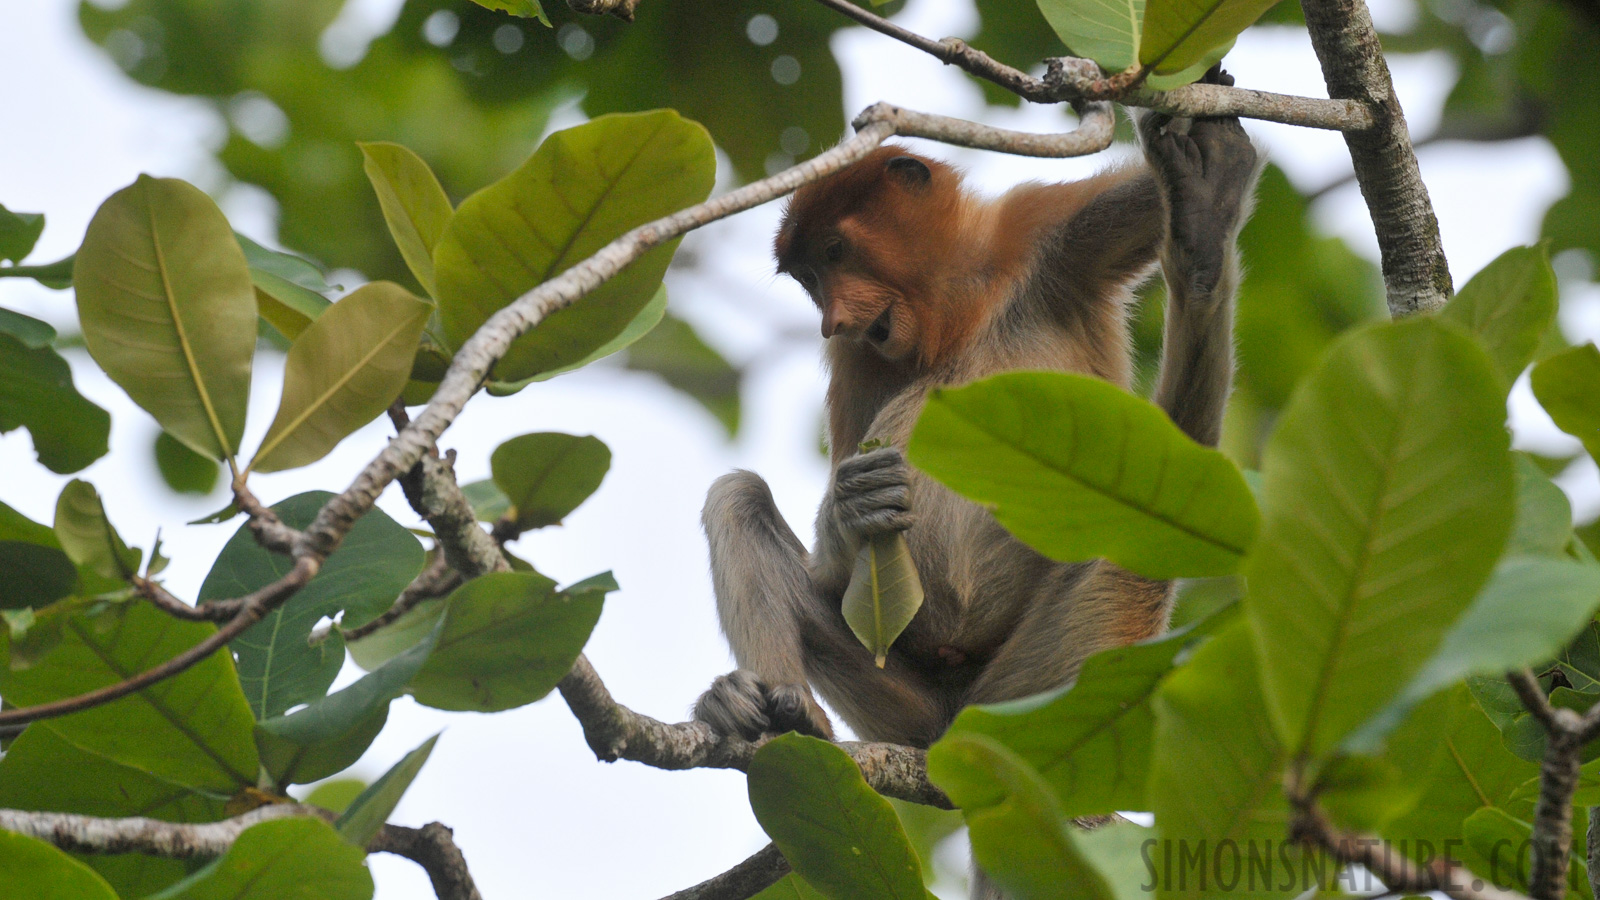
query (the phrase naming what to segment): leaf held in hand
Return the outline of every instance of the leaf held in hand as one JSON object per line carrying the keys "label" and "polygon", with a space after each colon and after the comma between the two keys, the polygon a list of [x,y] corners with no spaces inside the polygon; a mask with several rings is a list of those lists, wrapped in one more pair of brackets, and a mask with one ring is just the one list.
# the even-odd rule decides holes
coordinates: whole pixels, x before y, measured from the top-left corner
{"label": "leaf held in hand", "polygon": [[876,666],[884,668],[889,648],[909,624],[923,603],[924,591],[903,533],[875,536],[865,542],[858,554],[852,576],[842,600],[842,612],[847,623],[858,638],[874,655]]}

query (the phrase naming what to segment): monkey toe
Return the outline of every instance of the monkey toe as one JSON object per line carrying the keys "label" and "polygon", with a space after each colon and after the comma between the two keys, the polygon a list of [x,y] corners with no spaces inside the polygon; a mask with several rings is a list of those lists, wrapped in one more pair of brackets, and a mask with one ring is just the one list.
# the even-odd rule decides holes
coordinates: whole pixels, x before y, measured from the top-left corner
{"label": "monkey toe", "polygon": [[696,702],[693,712],[693,718],[709,725],[720,734],[754,740],[773,727],[767,713],[767,689],[754,674],[743,669],[715,678],[712,685]]}
{"label": "monkey toe", "polygon": [[781,733],[791,731],[825,739],[832,739],[831,725],[804,685],[786,684],[769,688],[767,695],[767,709],[772,731]]}

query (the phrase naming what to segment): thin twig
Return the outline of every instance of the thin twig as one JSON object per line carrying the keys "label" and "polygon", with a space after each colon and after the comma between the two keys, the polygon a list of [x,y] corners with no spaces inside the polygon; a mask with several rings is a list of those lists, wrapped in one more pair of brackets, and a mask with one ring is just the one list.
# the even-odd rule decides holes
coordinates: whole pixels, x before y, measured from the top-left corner
{"label": "thin twig", "polygon": [[239,608],[238,599],[213,601],[192,606],[173,595],[160,584],[135,574],[130,580],[138,594],[169,615],[187,621],[225,622],[237,615]]}
{"label": "thin twig", "polygon": [[759,851],[725,872],[692,887],[673,893],[662,900],[745,900],[756,895],[781,879],[791,871],[791,866],[774,844],[769,843]]}
{"label": "thin twig", "polygon": [[[1536,900],[1559,900],[1565,896],[1572,838],[1571,818],[1573,797],[1577,787],[1586,719],[1569,709],[1552,706],[1531,670],[1525,668],[1508,672],[1506,676],[1523,705],[1541,725],[1545,733],[1545,746],[1540,769],[1540,794],[1535,808],[1532,832],[1533,864],[1528,893]],[[1598,705],[1591,715],[1600,715]]]}
{"label": "thin twig", "polygon": [[[423,601],[445,596],[465,581],[460,573],[449,566],[441,553],[404,589],[391,607],[369,622],[347,629],[339,629],[346,643],[359,640],[392,623]],[[310,642],[317,643],[320,635],[313,633]]]}
{"label": "thin twig", "polygon": [[302,536],[300,532],[284,524],[274,511],[259,501],[243,481],[239,479],[233,486],[236,506],[249,517],[248,525],[259,544],[270,551],[285,555],[291,555]]}
{"label": "thin twig", "polygon": [[1192,84],[1164,92],[1138,86],[1138,78],[1121,73],[1108,77],[1090,60],[1068,57],[1046,59],[1047,73],[1042,79],[1000,62],[956,38],[930,39],[895,24],[847,0],[817,0],[824,5],[872,29],[900,41],[1029,100],[1042,103],[1079,102],[1113,100],[1174,116],[1189,117],[1238,116],[1314,128],[1344,131],[1364,131],[1378,122],[1369,106],[1356,100],[1312,98],[1210,84]]}
{"label": "thin twig", "polygon": [[40,705],[0,711],[0,727],[61,716],[102,705],[128,695],[180,673],[204,659],[259,621],[270,611],[285,601],[314,577],[320,566],[320,558],[307,554],[297,559],[293,568],[279,579],[251,594],[239,599],[240,607],[238,614],[206,639],[161,664],[115,684],[72,697]]}

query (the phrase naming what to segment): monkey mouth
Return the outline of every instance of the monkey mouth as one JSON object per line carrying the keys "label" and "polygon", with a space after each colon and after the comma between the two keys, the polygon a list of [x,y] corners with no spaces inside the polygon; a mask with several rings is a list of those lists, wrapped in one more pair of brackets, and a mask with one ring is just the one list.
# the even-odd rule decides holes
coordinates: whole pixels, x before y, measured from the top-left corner
{"label": "monkey mouth", "polygon": [[886,307],[882,314],[866,329],[866,338],[877,344],[883,344],[888,340],[891,334],[891,308]]}

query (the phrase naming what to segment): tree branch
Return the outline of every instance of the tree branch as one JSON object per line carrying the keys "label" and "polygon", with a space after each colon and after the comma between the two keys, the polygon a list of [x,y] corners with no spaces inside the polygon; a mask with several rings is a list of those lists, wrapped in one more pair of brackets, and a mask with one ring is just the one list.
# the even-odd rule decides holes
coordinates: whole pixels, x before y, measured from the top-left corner
{"label": "tree branch", "polygon": [[[668,724],[636,712],[616,702],[586,658],[580,655],[570,672],[558,685],[564,699],[582,726],[587,743],[598,758],[609,763],[624,758],[663,769],[716,768],[746,770],[760,744],[722,735],[703,722]],[[881,794],[912,802],[948,809],[954,808],[947,796],[929,781],[926,770],[926,753],[920,749],[885,743],[843,742],[838,744],[858,763],[868,784]]]}
{"label": "tree branch", "polygon": [[439,900],[482,900],[462,853],[453,840],[453,831],[442,823],[434,822],[417,829],[394,825],[385,825],[368,847],[368,852],[386,852],[405,857],[417,863],[426,871]]}
{"label": "tree branch", "polygon": [[1113,100],[1179,117],[1237,116],[1329,130],[1360,131],[1372,128],[1378,120],[1369,106],[1357,100],[1311,98],[1216,85],[1190,84],[1167,92],[1139,87],[1136,79],[1122,74],[1107,78],[1093,61],[1070,57],[1046,59],[1047,74],[1040,78],[1000,62],[956,38],[930,39],[895,24],[847,0],[817,0],[824,5],[872,29],[925,52],[944,62],[998,85],[1026,99],[1041,103],[1080,102]]}
{"label": "tree branch", "polygon": [[242,832],[255,824],[276,819],[319,814],[315,807],[286,803],[262,806],[238,816],[213,823],[181,824],[141,817],[107,818],[55,812],[0,809],[0,829],[36,838],[69,852],[95,854],[136,853],[178,859],[204,859],[223,855]]}
{"label": "tree branch", "polygon": [[445,561],[466,580],[490,572],[510,570],[509,563],[501,552],[498,544],[479,524],[475,513],[459,486],[453,470],[455,455],[453,450],[441,457],[425,455],[399,480],[409,504],[432,528]]}
{"label": "tree branch", "polygon": [[770,843],[750,857],[725,872],[695,886],[674,893],[662,900],[745,900],[756,895],[781,879],[792,870],[790,865],[775,845]]}
{"label": "tree branch", "polygon": [[641,0],[567,0],[568,6],[576,12],[592,15],[602,15],[609,14],[630,23],[634,20],[634,13]]}
{"label": "tree branch", "polygon": [[[423,601],[443,596],[451,592],[465,581],[460,573],[449,566],[441,551],[428,565],[402,592],[391,607],[367,623],[348,629],[340,629],[343,639],[347,642],[359,640],[395,621]],[[313,632],[310,641],[317,644],[329,631],[325,630],[320,632]]]}
{"label": "tree branch", "polygon": [[1565,896],[1572,838],[1571,805],[1577,786],[1585,730],[1590,716],[1600,719],[1600,705],[1583,718],[1573,711],[1550,704],[1533,673],[1525,668],[1507,673],[1507,678],[1523,705],[1544,729],[1546,740],[1540,771],[1540,794],[1535,808],[1532,831],[1533,867],[1529,881],[1530,895],[1536,900],[1560,900]]}
{"label": "tree branch", "polygon": [[1302,0],[1308,31],[1322,68],[1330,97],[1358,100],[1376,115],[1376,124],[1370,129],[1344,132],[1357,179],[1372,218],[1379,245],[1390,311],[1396,317],[1440,308],[1454,292],[1442,246],[1437,221],[1420,172],[1401,105],[1393,89],[1390,73],[1364,0]]}

